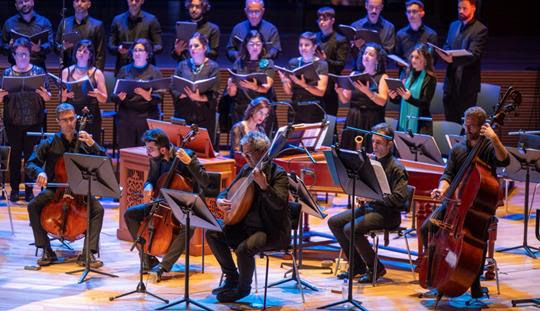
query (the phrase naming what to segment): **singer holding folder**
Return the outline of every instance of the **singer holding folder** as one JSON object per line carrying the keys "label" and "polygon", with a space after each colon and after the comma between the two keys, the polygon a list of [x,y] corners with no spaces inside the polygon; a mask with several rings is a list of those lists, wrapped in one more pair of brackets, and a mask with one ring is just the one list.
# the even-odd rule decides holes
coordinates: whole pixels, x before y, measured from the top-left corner
{"label": "singer holding folder", "polygon": [[[208,175],[203,167],[198,160],[194,152],[188,149],[176,148],[171,144],[167,135],[163,130],[158,128],[147,130],[141,138],[144,142],[149,160],[150,166],[148,177],[144,185],[143,202],[145,203],[130,207],[125,211],[124,218],[128,229],[134,240],[137,236],[141,222],[149,214],[152,207],[151,201],[153,192],[157,185],[159,177],[173,169],[183,177],[187,178],[193,183],[195,188],[199,187],[203,188],[207,187],[210,181]],[[169,272],[174,264],[184,251],[186,228],[181,225],[178,233],[173,239],[168,250],[161,263],[155,256],[145,255],[143,262],[143,269],[147,272],[151,270],[155,267],[158,279],[160,281],[163,273]],[[176,168],[172,168],[173,161],[176,156],[179,160]],[[191,229],[189,231],[190,239],[195,230]],[[193,189],[196,194],[199,189]]]}
{"label": "singer holding folder", "polygon": [[[350,74],[367,73],[371,78],[372,82],[366,81],[365,83],[359,80],[354,82],[354,90],[348,90],[340,87],[336,84],[336,91],[341,104],[350,103],[350,108],[345,123],[345,127],[349,126],[367,130],[376,124],[384,122],[385,111],[385,107],[388,95],[388,88],[385,79],[389,76],[385,73],[386,63],[386,54],[383,48],[379,44],[373,43],[368,43],[364,45],[363,52],[360,54],[356,63],[358,68]],[[341,140],[341,146],[347,149],[356,150],[356,144],[354,140],[355,134],[349,131],[344,131]],[[371,138],[368,136],[365,141],[366,150],[371,153]]]}
{"label": "singer holding folder", "polygon": [[[234,124],[244,119],[244,114],[250,103],[250,101],[260,96],[264,96],[271,99],[276,97],[272,88],[274,81],[275,72],[273,60],[263,57],[266,55],[265,40],[260,32],[256,30],[250,30],[244,40],[248,44],[243,44],[239,53],[239,57],[234,63],[232,67],[233,72],[239,74],[264,73],[266,76],[266,82],[261,84],[254,79],[248,79],[237,82],[231,77],[227,83],[227,94],[233,98],[233,102],[230,113],[231,123]],[[266,128],[270,128],[271,124],[264,124]]]}
{"label": "singer holding folder", "polygon": [[[142,145],[140,138],[148,128],[146,118],[157,119],[160,117],[159,105],[162,101],[162,95],[150,89],[147,90],[140,87],[134,88],[134,94],[128,94],[125,92],[121,92],[112,96],[113,101],[119,106],[118,135],[119,149]],[[149,40],[141,38],[136,40],[130,52],[133,58],[133,62],[121,68],[117,76],[118,79],[142,80],[151,80],[163,78],[160,70],[149,62],[153,54],[153,47]]]}
{"label": "singer holding folder", "polygon": [[92,117],[86,128],[96,141],[101,142],[101,113],[99,105],[107,102],[107,91],[103,72],[95,66],[96,61],[96,57],[94,45],[91,40],[85,39],[78,42],[73,49],[73,57],[76,61],[76,64],[67,67],[62,70],[62,81],[71,82],[75,82],[71,90],[63,88],[61,94],[62,98],[62,102],[69,102],[74,106],[77,114],[81,115],[84,108],[87,108]]}
{"label": "singer holding folder", "polygon": [[[35,145],[38,141],[38,137],[26,137],[27,132],[33,132],[40,131],[43,122],[45,102],[49,100],[51,95],[48,89],[48,81],[45,76],[45,84],[34,91],[9,92],[0,88],[0,101],[4,102],[3,119],[5,125],[8,142],[11,147],[10,160],[10,177],[11,193],[10,200],[15,203],[19,198],[19,185],[21,181],[21,162],[24,152],[24,157],[25,163],[29,158]],[[32,44],[28,39],[21,37],[13,42],[11,46],[11,54],[15,61],[15,65],[8,67],[4,72],[3,77],[29,77],[43,75],[46,73],[44,69],[30,63],[31,57]],[[25,201],[30,201],[33,197],[31,188],[26,187],[25,192]]]}
{"label": "singer holding folder", "polygon": [[[214,143],[216,128],[216,117],[218,90],[218,82],[216,78],[213,87],[202,93],[197,89],[194,91],[187,87],[182,90],[172,89],[171,91],[174,101],[174,117],[185,119],[188,124],[195,124],[207,129],[210,137]],[[208,39],[203,35],[199,33],[195,33],[189,41],[188,47],[191,57],[178,63],[177,67],[175,71],[175,75],[192,81],[197,81],[214,77],[218,78],[219,69],[219,65],[206,56],[206,52],[209,46]]]}

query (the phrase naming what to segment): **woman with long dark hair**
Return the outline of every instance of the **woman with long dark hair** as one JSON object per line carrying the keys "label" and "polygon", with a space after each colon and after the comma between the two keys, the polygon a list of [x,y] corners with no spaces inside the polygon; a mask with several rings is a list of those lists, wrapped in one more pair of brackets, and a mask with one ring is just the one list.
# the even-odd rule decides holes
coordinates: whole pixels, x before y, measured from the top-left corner
{"label": "woman with long dark hair", "polygon": [[241,146],[240,142],[241,138],[249,132],[254,131],[265,132],[264,123],[269,114],[271,108],[270,101],[264,97],[257,97],[250,102],[244,113],[243,120],[236,123],[233,126],[230,133],[230,140],[231,150],[230,157],[233,158],[235,151],[241,151]]}

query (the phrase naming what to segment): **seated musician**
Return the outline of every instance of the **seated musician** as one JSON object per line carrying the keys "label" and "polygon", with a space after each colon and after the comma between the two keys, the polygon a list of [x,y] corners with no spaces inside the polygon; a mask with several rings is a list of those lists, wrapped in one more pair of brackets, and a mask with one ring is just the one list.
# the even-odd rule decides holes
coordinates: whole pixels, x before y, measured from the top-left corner
{"label": "seated musician", "polygon": [[[142,139],[146,147],[147,154],[149,158],[150,166],[148,177],[144,185],[144,203],[134,206],[129,207],[124,214],[124,218],[129,231],[133,238],[137,238],[138,234],[139,228],[146,215],[148,215],[152,207],[151,201],[154,191],[158,191],[157,186],[158,179],[163,175],[169,173],[175,156],[179,159],[178,165],[175,169],[177,173],[193,182],[194,186],[193,192],[198,192],[198,188],[205,188],[209,183],[209,178],[205,170],[200,163],[193,151],[188,149],[176,148],[171,144],[167,135],[163,130],[157,128],[148,130],[144,133]],[[184,251],[185,245],[185,236],[186,232],[185,227],[181,226],[179,232],[173,239],[169,248],[161,263],[155,256],[147,255],[143,263],[143,270],[148,271],[157,266],[156,271],[159,282],[164,272],[169,272],[174,264]],[[195,230],[191,229],[189,231],[190,239]]]}
{"label": "seated musician", "polygon": [[[386,196],[382,200],[378,200],[367,203],[362,207],[355,208],[355,247],[353,275],[362,275],[357,282],[362,283],[371,283],[374,278],[378,279],[387,273],[385,268],[379,260],[378,265],[378,271],[372,271],[375,254],[369,243],[365,234],[371,230],[382,229],[392,229],[398,227],[401,221],[401,212],[407,197],[407,190],[408,178],[404,167],[392,154],[393,142],[377,135],[372,135],[372,148],[377,160],[382,164],[392,193]],[[331,217],[328,221],[328,225],[344,252],[349,257],[349,246],[351,210],[347,210]],[[385,123],[381,123],[374,126],[372,131],[392,137],[394,133],[391,127]],[[345,278],[349,275],[345,273],[338,276],[340,278]]]}
{"label": "seated musician", "polygon": [[258,97],[250,101],[250,102],[245,111],[243,121],[240,121],[234,124],[231,130],[230,137],[230,142],[231,148],[229,157],[234,158],[234,151],[241,151],[240,139],[249,132],[254,131],[265,132],[264,123],[269,114],[270,108],[271,110],[270,101],[264,97]]}
{"label": "seated musician", "polygon": [[[74,152],[78,141],[80,141],[78,153],[106,156],[105,150],[94,141],[91,135],[84,131],[75,132],[77,120],[74,107],[70,104],[62,103],[56,107],[56,119],[61,131],[40,143],[30,157],[26,166],[26,171],[29,176],[36,179],[36,185],[40,187],[46,187],[49,181],[56,181],[55,168],[57,161],[67,152]],[[55,189],[48,187],[28,203],[29,218],[33,233],[36,247],[43,248],[42,257],[36,262],[40,266],[46,266],[57,261],[57,256],[51,247],[49,238],[41,222],[41,214],[44,207],[54,199]],[[99,260],[95,259],[94,254],[98,252],[99,237],[103,223],[104,211],[98,199],[92,198],[90,216],[90,232],[85,235],[89,240],[90,254],[90,268],[100,268],[104,264]],[[77,259],[79,266],[84,266],[86,262],[84,249]]]}
{"label": "seated musician", "polygon": [[[258,162],[266,153],[270,144],[269,140],[264,133],[253,131],[241,139],[242,151],[247,163],[240,171],[233,182],[231,188],[242,177],[246,177],[254,168],[253,175],[255,192],[253,202],[244,219],[235,225],[225,225],[222,232],[208,231],[206,235],[210,247],[225,275],[223,286],[213,289],[211,293],[217,295],[217,300],[221,302],[233,302],[249,295],[251,290],[252,277],[255,269],[255,255],[267,248],[279,248],[290,244],[290,234],[291,226],[288,209],[288,178],[286,172],[279,166],[274,163],[263,165],[261,170],[255,167]],[[227,199],[230,187],[218,195],[217,206],[226,213],[231,212],[231,201]],[[231,247],[237,255],[237,267],[234,263],[231,252]]]}
{"label": "seated musician", "polygon": [[[479,159],[491,167],[491,173],[496,177],[496,167],[504,167],[510,164],[510,160],[508,152],[495,132],[487,122],[487,113],[480,107],[475,106],[467,109],[464,114],[464,128],[466,136],[466,141],[456,144],[451,150],[445,170],[440,179],[438,187],[431,192],[432,199],[442,199],[449,188],[454,178],[463,164],[469,153],[479,141],[481,135],[487,137],[487,144],[480,150],[478,155]],[[421,239],[425,250],[428,242],[428,235],[430,230],[435,230],[439,227],[432,226],[428,217],[421,228]],[[483,269],[481,269],[478,276],[471,286],[471,296],[474,298],[480,298],[483,296],[480,284],[480,279]],[[444,212],[433,217],[441,221],[444,217]],[[485,241],[487,241],[488,234],[487,230],[489,226],[485,227]],[[431,235],[435,234],[432,231]]]}

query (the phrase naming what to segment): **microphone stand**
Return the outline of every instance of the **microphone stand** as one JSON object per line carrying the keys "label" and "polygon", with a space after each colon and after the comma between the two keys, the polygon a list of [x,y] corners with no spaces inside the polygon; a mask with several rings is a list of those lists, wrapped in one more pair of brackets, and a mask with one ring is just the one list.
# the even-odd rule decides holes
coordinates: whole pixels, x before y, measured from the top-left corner
{"label": "microphone stand", "polygon": [[140,249],[139,252],[140,265],[139,270],[139,282],[135,290],[118,295],[117,296],[109,297],[109,301],[110,301],[136,293],[147,294],[166,303],[170,302],[169,301],[150,292],[146,288],[146,286],[143,281],[143,276],[144,258],[145,254],[144,245],[147,242],[142,236],[148,226],[150,231],[149,238],[149,243],[148,250],[151,250],[152,243],[154,231],[152,220],[152,218],[161,202],[166,200],[162,198],[153,201],[149,203],[152,207],[150,211],[143,221],[143,226],[144,227],[140,228],[139,234],[131,246],[130,251],[132,251],[139,244]]}

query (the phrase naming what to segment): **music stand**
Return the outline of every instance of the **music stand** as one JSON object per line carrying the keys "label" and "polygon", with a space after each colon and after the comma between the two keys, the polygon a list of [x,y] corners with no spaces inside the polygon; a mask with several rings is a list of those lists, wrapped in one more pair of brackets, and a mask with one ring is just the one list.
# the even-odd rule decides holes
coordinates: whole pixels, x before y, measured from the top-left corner
{"label": "music stand", "polygon": [[462,135],[449,134],[445,134],[445,137],[447,142],[450,149],[450,150],[456,145],[461,142],[464,142],[466,139],[466,137]]}
{"label": "music stand", "polygon": [[[186,124],[182,125],[181,122],[175,123],[151,119],[147,119],[147,122],[149,129],[160,128],[167,134],[171,143],[179,147],[183,139],[191,130],[191,125]],[[199,127],[197,134],[193,139],[186,143],[185,147],[194,151],[199,158],[212,158],[216,157],[216,154],[212,144],[212,141],[206,128]]]}
{"label": "music stand", "polygon": [[394,140],[396,148],[401,158],[408,160],[433,164],[444,165],[441,153],[433,137],[429,135],[421,134],[414,134],[397,131],[394,134]]}
{"label": "music stand", "polygon": [[118,277],[118,276],[100,271],[90,268],[90,252],[88,235],[90,231],[91,224],[90,219],[91,202],[94,196],[108,197],[113,198],[119,198],[120,194],[119,186],[113,170],[111,161],[109,157],[74,153],[63,153],[68,179],[69,187],[74,194],[83,195],[87,195],[87,227],[85,241],[85,268],[72,271],[65,273],[72,274],[82,272],[81,278],[78,283],[82,283],[85,279],[89,272],[92,272],[112,277]]}
{"label": "music stand", "polygon": [[371,163],[364,153],[357,152],[350,150],[334,148],[332,150],[333,161],[327,164],[334,165],[328,169],[335,170],[344,192],[352,196],[352,210],[350,223],[351,227],[350,233],[348,283],[348,295],[346,299],[318,307],[318,309],[328,309],[342,304],[349,303],[361,310],[367,310],[362,306],[360,301],[353,299],[352,286],[353,282],[354,260],[355,252],[354,248],[355,240],[355,228],[354,224],[355,218],[354,207],[357,195],[365,198],[377,200],[383,198],[383,191],[378,179],[379,174],[374,169]]}
{"label": "music stand", "polygon": [[[321,209],[321,208],[316,201],[311,195],[307,189],[302,179],[296,176],[295,172],[288,174],[289,186],[289,191],[294,198],[295,202],[300,204],[301,208],[299,213],[298,226],[295,227],[293,231],[293,250],[294,258],[298,258],[302,256],[303,226],[303,212],[323,220],[327,216]],[[295,281],[297,286],[301,286],[302,285],[315,291],[318,291],[317,287],[306,281],[300,279],[298,271],[293,264],[291,269],[285,272],[285,276],[289,273],[291,273],[291,277],[280,280],[267,286],[272,287],[291,281]],[[301,269],[301,261],[299,261],[300,265],[296,268]],[[298,246],[298,241],[300,242]]]}
{"label": "music stand", "polygon": [[[192,227],[221,232],[222,230],[216,219],[210,211],[202,199],[197,194],[171,189],[161,189],[161,192],[169,205],[176,219],[188,229]],[[166,305],[156,308],[156,310],[163,310],[181,303],[185,303],[188,310],[190,302],[203,310],[211,311],[211,309],[190,298],[189,293],[189,270],[190,272],[189,261],[190,251],[189,234],[185,233],[185,283],[184,298],[170,303]]]}
{"label": "music stand", "polygon": [[540,183],[540,150],[534,149],[529,149],[527,146],[526,139],[520,139],[522,145],[520,148],[506,147],[510,155],[510,165],[503,170],[505,176],[512,180],[525,182],[524,218],[523,241],[522,245],[500,249],[496,251],[503,252],[522,248],[525,250],[525,254],[535,259],[536,257],[535,253],[540,251],[540,249],[535,247],[529,246],[527,240],[527,233],[529,217],[529,189],[530,183]]}

